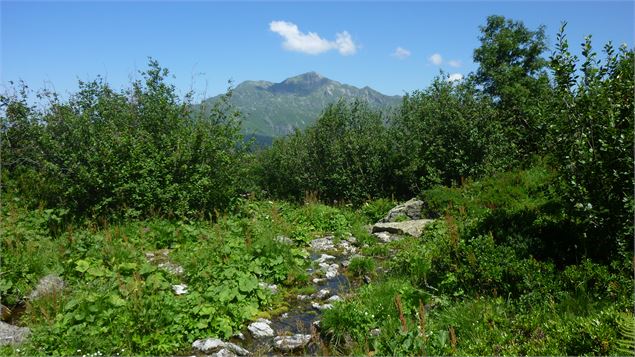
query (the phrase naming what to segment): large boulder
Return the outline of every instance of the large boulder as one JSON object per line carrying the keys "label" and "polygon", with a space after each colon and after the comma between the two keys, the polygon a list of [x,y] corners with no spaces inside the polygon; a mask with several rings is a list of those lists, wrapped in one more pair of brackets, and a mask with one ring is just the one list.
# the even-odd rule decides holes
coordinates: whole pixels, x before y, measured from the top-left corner
{"label": "large boulder", "polygon": [[237,345],[230,342],[225,342],[217,338],[209,338],[205,339],[200,339],[195,341],[192,346],[195,349],[200,351],[204,353],[216,353],[217,356],[246,356],[251,355],[249,351]]}
{"label": "large boulder", "polygon": [[372,233],[388,232],[394,234],[401,234],[399,235],[407,234],[415,237],[419,237],[423,231],[424,227],[434,221],[430,219],[419,219],[417,220],[412,220],[400,222],[380,223],[376,223],[372,228]]}
{"label": "large boulder", "polygon": [[389,222],[395,222],[399,220],[417,220],[421,219],[421,210],[423,206],[423,201],[414,198],[393,208],[388,213],[380,222],[384,223]]}
{"label": "large boulder", "polygon": [[29,328],[24,327],[20,327],[8,324],[4,322],[0,322],[0,346],[11,345],[16,345],[22,343],[29,336],[31,332]]}
{"label": "large boulder", "polygon": [[50,274],[40,279],[37,285],[33,291],[29,294],[28,298],[31,300],[35,300],[43,296],[49,295],[57,293],[61,293],[65,286],[65,282],[58,276],[53,274]]}

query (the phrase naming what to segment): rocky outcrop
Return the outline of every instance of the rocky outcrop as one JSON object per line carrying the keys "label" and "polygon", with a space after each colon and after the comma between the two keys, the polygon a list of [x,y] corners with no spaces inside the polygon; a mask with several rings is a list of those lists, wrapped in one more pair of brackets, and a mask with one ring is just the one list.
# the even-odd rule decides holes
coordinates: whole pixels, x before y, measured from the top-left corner
{"label": "rocky outcrop", "polygon": [[400,222],[380,223],[376,223],[372,228],[372,233],[377,233],[384,232],[401,235],[406,234],[416,237],[420,236],[425,226],[434,221],[430,219],[419,219],[417,220],[412,220]]}
{"label": "rocky outcrop", "polygon": [[423,201],[414,198],[410,200],[391,209],[388,213],[380,222],[384,223],[391,222],[395,222],[401,220],[418,220],[422,218],[421,214],[421,210],[423,206]]}
{"label": "rocky outcrop", "polygon": [[0,322],[0,346],[11,345],[16,345],[24,342],[31,332],[29,328],[24,327],[20,327],[8,324],[4,322]]}

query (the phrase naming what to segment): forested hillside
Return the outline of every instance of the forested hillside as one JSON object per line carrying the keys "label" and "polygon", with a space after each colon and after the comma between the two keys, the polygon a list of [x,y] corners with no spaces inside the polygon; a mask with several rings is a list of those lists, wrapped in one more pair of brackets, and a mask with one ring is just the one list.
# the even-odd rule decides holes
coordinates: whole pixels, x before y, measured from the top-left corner
{"label": "forested hillside", "polygon": [[116,91],[103,78],[81,83],[79,91],[66,100],[49,91],[33,92],[21,82],[1,95],[1,298],[0,353],[4,355],[180,355],[202,354],[237,355],[278,353],[332,355],[634,355],[635,319],[633,314],[634,114],[634,49],[592,43],[590,35],[581,46],[581,56],[575,56],[566,35],[566,24],[555,34],[556,48],[547,48],[545,28],[530,29],[521,22],[491,15],[479,29],[479,45],[473,57],[479,69],[459,81],[450,81],[442,72],[428,87],[406,94],[395,109],[382,110],[362,99],[338,101],[327,106],[309,127],[276,139],[270,147],[254,148],[241,136],[241,114],[232,103],[232,89],[205,111],[198,110],[191,94],[179,98],[167,72],[155,59],[126,90]]}

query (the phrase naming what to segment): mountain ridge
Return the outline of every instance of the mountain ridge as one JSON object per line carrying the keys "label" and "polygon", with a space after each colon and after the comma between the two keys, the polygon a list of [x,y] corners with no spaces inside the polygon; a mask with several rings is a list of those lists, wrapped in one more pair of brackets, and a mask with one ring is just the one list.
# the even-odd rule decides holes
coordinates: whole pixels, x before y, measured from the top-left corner
{"label": "mountain ridge", "polygon": [[[251,80],[243,81],[234,88],[230,102],[243,113],[243,130],[246,134],[273,137],[283,136],[297,129],[303,129],[313,123],[326,106],[342,98],[346,100],[359,99],[367,101],[372,108],[385,109],[397,106],[401,100],[401,96],[391,96],[385,95],[367,86],[360,88],[333,80],[323,76],[317,72],[312,71],[290,77],[278,83],[262,80]],[[202,104],[209,105],[220,99],[220,95],[203,100]]]}

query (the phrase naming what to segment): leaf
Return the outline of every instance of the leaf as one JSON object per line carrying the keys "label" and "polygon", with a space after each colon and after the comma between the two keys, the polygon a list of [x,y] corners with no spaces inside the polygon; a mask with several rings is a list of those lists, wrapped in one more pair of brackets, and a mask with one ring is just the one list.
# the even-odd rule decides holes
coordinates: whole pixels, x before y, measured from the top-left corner
{"label": "leaf", "polygon": [[88,261],[84,260],[78,260],[77,262],[76,260],[76,265],[75,270],[80,272],[82,273],[86,272],[89,268],[90,267],[90,263]]}
{"label": "leaf", "polygon": [[111,294],[109,298],[109,303],[116,307],[121,307],[126,305],[126,301],[116,294]]}
{"label": "leaf", "polygon": [[249,275],[248,275],[241,277],[239,280],[239,289],[241,292],[245,292],[247,293],[252,291],[258,287],[258,281],[256,277]]}

